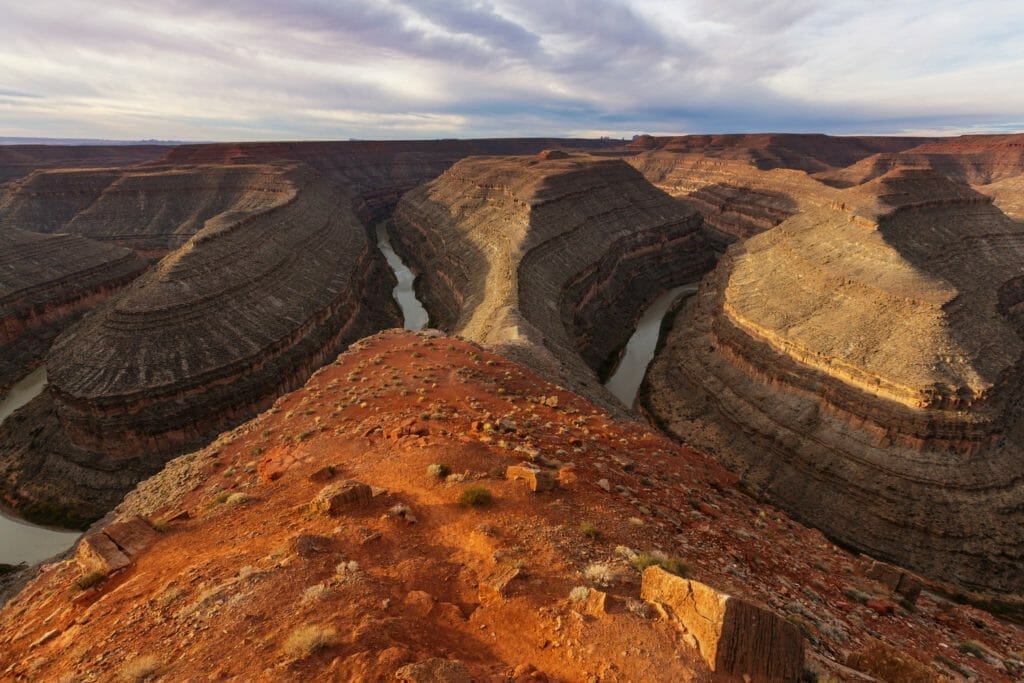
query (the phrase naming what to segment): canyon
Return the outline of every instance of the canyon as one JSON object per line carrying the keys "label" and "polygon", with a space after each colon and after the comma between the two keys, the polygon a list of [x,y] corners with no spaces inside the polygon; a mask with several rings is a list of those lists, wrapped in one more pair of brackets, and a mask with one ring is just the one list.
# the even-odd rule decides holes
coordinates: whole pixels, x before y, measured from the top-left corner
{"label": "canyon", "polygon": [[[726,673],[863,680],[914,680],[972,675],[1008,681],[1024,672],[1024,575],[1024,436],[1021,431],[1024,135],[935,138],[720,135],[610,141],[546,139],[244,143],[78,151],[0,149],[0,393],[44,371],[49,383],[0,422],[0,495],[15,515],[87,529],[84,541],[49,563],[0,574],[0,652],[0,671],[18,681],[60,675],[102,681],[148,657],[172,681],[244,641],[258,656],[224,660],[219,673],[251,679],[428,676],[437,666],[464,679],[575,680],[581,670],[608,679],[727,680]],[[678,613],[684,594],[733,605],[753,636],[734,638],[724,622],[709,631]],[[295,656],[284,643],[291,630],[328,625],[345,632],[314,652]],[[459,496],[482,486],[494,500],[477,509]],[[349,600],[342,613],[329,613],[317,594]],[[758,649],[761,636],[785,643],[768,655]],[[637,557],[687,576],[667,579]],[[165,653],[154,645],[191,632]]]}
{"label": "canyon", "polygon": [[915,150],[866,158],[853,166],[876,167],[881,158],[888,171],[862,176],[856,184],[835,182],[841,172],[827,173],[812,202],[804,192],[790,194],[800,210],[771,229],[730,247],[693,300],[677,312],[672,330],[642,389],[644,405],[656,421],[688,443],[713,453],[737,472],[749,488],[847,545],[964,587],[982,597],[1019,605],[1024,586],[1019,568],[1024,550],[1024,484],[1020,476],[1024,453],[1019,437],[1021,334],[1015,311],[1024,226],[979,189],[1022,173],[1019,154],[1005,167],[969,140],[944,155],[929,156]]}

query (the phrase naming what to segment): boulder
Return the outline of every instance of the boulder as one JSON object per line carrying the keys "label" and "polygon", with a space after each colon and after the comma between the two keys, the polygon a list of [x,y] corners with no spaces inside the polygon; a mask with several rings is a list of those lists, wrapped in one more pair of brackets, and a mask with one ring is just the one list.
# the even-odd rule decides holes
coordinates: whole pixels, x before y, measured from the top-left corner
{"label": "boulder", "polygon": [[521,479],[525,480],[533,492],[542,492],[554,489],[556,485],[556,481],[552,474],[540,469],[529,463],[524,462],[518,465],[514,465],[506,467],[506,478],[510,480],[517,479]]}
{"label": "boulder", "polygon": [[803,638],[798,628],[773,612],[749,602],[720,592],[710,586],[674,575],[657,566],[651,566],[643,572],[641,595],[644,599],[655,604],[692,634],[697,641],[701,656],[713,672],[739,676],[748,675],[755,681],[797,681],[803,672],[804,650]]}
{"label": "boulder", "polygon": [[85,573],[97,572],[106,575],[129,565],[134,558],[142,552],[155,540],[157,533],[143,518],[137,516],[131,519],[115,522],[94,533],[85,536],[79,544],[76,553],[76,562]]}
{"label": "boulder", "polygon": [[313,511],[332,516],[344,511],[362,507],[372,499],[372,491],[368,485],[357,481],[349,480],[344,480],[324,487],[311,502],[310,506]]}
{"label": "boulder", "polygon": [[91,573],[96,572],[107,575],[130,564],[130,558],[123,553],[111,539],[102,532],[98,532],[82,539],[78,546],[76,554],[76,562],[85,573]]}
{"label": "boulder", "polygon": [[922,584],[920,580],[904,570],[880,561],[875,560],[870,566],[865,573],[867,577],[879,582],[888,588],[891,592],[896,594],[906,602],[911,605],[915,603],[922,589]]}

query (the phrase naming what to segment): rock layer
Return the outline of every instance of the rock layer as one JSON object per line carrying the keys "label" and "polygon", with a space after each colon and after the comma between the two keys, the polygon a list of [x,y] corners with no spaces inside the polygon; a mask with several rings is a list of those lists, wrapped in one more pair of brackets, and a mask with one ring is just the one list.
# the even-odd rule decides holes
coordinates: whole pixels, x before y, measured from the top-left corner
{"label": "rock layer", "polygon": [[85,311],[139,275],[146,265],[127,249],[99,243],[74,235],[46,236],[16,229],[0,228],[0,394],[38,363],[57,334]]}
{"label": "rock layer", "polygon": [[602,401],[615,401],[596,386],[596,376],[613,364],[644,305],[670,286],[697,279],[712,266],[713,253],[699,232],[701,218],[646,182],[642,176],[620,160],[580,156],[467,158],[438,178],[404,196],[394,214],[391,231],[394,247],[420,276],[416,286],[434,325],[497,347]]}
{"label": "rock layer", "polygon": [[[356,216],[356,199],[304,166],[282,168],[274,185],[290,189],[279,202],[251,212],[236,212],[206,221],[205,227],[185,244],[58,339],[48,355],[49,393],[32,408],[32,426],[44,441],[6,423],[0,435],[7,498],[27,509],[66,508],[70,517],[98,516],[143,473],[158,468],[170,455],[204,441],[269,404],[278,395],[293,388],[353,340],[379,329],[400,324],[400,315],[390,295],[393,277]],[[108,480],[111,490],[92,505],[84,489],[97,477]],[[74,473],[78,467],[97,471],[87,484]]]}
{"label": "rock layer", "polygon": [[0,205],[0,226],[10,226],[45,233],[59,232],[77,234],[93,239],[129,247],[146,256],[161,256],[187,242],[208,224],[233,223],[289,200],[293,190],[277,165],[265,164],[209,165],[183,167],[163,165],[128,169],[66,169],[38,171],[11,186],[6,199]]}
{"label": "rock layer", "polygon": [[1024,225],[1009,218],[984,196],[931,170],[900,169],[848,190],[821,193],[829,202],[804,209],[772,230],[732,247],[676,322],[649,375],[641,396],[656,419],[681,438],[712,450],[753,488],[832,536],[877,556],[976,591],[1017,597],[1024,592],[1024,436],[1021,432],[1022,381],[1019,369],[1024,343],[1017,309],[1024,294],[1020,264],[1024,258]]}

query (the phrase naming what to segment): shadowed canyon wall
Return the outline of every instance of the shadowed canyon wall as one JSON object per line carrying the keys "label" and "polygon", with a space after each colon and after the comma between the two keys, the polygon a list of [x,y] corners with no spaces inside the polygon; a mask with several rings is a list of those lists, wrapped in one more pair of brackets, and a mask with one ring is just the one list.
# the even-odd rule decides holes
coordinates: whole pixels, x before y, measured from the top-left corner
{"label": "shadowed canyon wall", "polygon": [[359,200],[305,166],[278,166],[272,193],[260,194],[265,204],[247,203],[248,211],[221,212],[188,241],[118,295],[104,303],[56,341],[46,360],[50,381],[46,393],[7,421],[0,432],[1,469],[8,501],[40,516],[60,507],[66,519],[86,519],[103,513],[141,477],[159,468],[169,455],[200,443],[266,407],[278,395],[299,385],[317,368],[357,338],[401,322],[390,293],[394,279],[357,216]]}
{"label": "shadowed canyon wall", "polygon": [[403,196],[392,219],[392,238],[396,250],[421,274],[416,286],[436,326],[491,345],[548,373],[559,381],[611,406],[616,402],[597,382],[620,352],[645,304],[676,283],[696,280],[712,266],[714,255],[700,232],[701,218],[649,184],[640,174],[620,160],[555,153],[526,157],[481,157],[464,159],[435,180]]}

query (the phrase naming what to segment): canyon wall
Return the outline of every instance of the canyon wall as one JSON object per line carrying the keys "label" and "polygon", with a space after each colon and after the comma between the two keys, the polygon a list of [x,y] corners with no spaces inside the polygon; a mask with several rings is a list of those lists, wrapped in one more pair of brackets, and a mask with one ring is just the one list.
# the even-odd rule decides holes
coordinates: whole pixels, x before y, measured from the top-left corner
{"label": "canyon wall", "polygon": [[76,235],[43,235],[0,226],[0,395],[41,360],[56,335],[84,312],[139,275],[146,266],[130,250],[89,240]]}
{"label": "canyon wall", "polygon": [[1024,224],[1006,215],[987,197],[929,168],[900,168],[843,191],[825,187],[817,204],[801,203],[799,212],[769,231],[732,246],[692,300],[678,313],[668,337],[650,369],[640,397],[654,418],[676,436],[707,450],[740,474],[747,486],[835,538],[869,553],[985,595],[1020,596],[1024,590],[1024,456],[1021,309]]}
{"label": "canyon wall", "polygon": [[390,224],[394,248],[420,275],[416,287],[436,326],[498,348],[607,405],[616,404],[597,381],[615,361],[645,304],[673,285],[697,279],[712,267],[714,256],[700,232],[700,217],[647,183],[639,173],[620,160],[560,153],[513,157],[471,157],[458,163],[435,180],[403,196]]}
{"label": "canyon wall", "polygon": [[111,483],[138,479],[137,472],[157,470],[169,456],[207,440],[269,405],[277,395],[300,385],[310,373],[356,339],[380,329],[400,325],[400,314],[390,294],[394,278],[357,217],[359,200],[307,166],[280,167],[271,203],[218,215],[176,251],[57,339],[46,358],[50,382],[46,394],[31,405],[32,434],[17,426],[0,426],[0,471],[7,499],[26,511],[62,508],[67,519],[96,517],[107,509],[107,498],[125,493],[125,484],[92,499],[92,478],[69,476],[78,467],[112,474]]}
{"label": "canyon wall", "polygon": [[183,166],[165,166],[125,169],[53,169],[38,171],[9,186],[6,198],[0,201],[0,226],[8,226],[43,233],[70,233],[131,248],[143,256],[161,256],[182,245],[202,229],[207,221],[230,222],[243,220],[247,215],[289,200],[291,188],[283,179],[279,165],[269,164]]}

